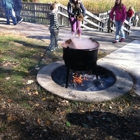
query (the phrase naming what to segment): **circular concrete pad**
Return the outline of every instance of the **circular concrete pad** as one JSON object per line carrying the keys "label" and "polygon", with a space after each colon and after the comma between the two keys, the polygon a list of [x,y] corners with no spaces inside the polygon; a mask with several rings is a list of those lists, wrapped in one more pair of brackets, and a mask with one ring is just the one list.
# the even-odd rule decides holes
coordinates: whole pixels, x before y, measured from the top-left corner
{"label": "circular concrete pad", "polygon": [[53,81],[52,77],[51,76],[52,72],[57,68],[65,64],[63,63],[65,62],[59,61],[58,62],[52,63],[40,69],[37,75],[37,80],[40,85],[45,89],[50,92],[63,98],[70,100],[80,101],[87,102],[95,102],[111,100],[112,99],[120,96],[126,93],[132,89],[133,84],[132,79],[127,72],[124,71],[115,67],[108,65],[101,66],[109,70],[116,76],[116,80],[115,84],[108,88],[104,90],[87,92],[88,91],[80,91],[74,90],[67,88],[62,87]]}

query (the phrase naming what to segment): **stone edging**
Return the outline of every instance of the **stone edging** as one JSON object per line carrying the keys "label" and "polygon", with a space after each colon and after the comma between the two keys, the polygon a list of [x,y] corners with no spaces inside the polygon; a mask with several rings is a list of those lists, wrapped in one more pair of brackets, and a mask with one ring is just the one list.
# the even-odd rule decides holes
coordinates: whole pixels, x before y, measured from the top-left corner
{"label": "stone edging", "polygon": [[95,102],[111,100],[112,99],[120,96],[130,91],[133,85],[132,79],[127,72],[124,71],[120,69],[115,68],[112,66],[106,64],[102,64],[102,68],[103,67],[110,70],[116,76],[116,80],[115,84],[108,88],[104,90],[87,92],[85,91],[79,91],[66,88],[62,87],[53,81],[51,75],[54,70],[59,67],[65,64],[61,61],[57,61],[59,62],[52,63],[40,69],[37,75],[37,80],[40,85],[45,89],[50,92],[63,98],[70,100],[80,101],[87,102]]}

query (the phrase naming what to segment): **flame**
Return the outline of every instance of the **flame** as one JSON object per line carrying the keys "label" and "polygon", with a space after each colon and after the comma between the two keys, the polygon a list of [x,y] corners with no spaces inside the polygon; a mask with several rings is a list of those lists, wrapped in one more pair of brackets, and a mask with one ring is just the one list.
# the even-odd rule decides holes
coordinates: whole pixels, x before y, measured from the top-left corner
{"label": "flame", "polygon": [[73,77],[73,82],[78,84],[82,84],[83,82],[83,80],[82,75],[78,75],[76,72]]}

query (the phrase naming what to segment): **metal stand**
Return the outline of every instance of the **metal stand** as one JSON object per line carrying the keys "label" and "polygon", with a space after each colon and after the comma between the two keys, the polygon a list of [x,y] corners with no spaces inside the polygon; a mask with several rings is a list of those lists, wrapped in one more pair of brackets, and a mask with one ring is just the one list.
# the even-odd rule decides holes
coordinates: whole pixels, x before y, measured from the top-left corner
{"label": "metal stand", "polygon": [[[66,84],[65,88],[69,88],[68,87],[69,82],[68,84],[70,70],[70,66],[67,67],[66,80]],[[98,80],[98,76],[97,63],[95,62],[94,66],[95,66],[95,70],[96,80]],[[94,68],[92,68],[92,75],[93,73]]]}

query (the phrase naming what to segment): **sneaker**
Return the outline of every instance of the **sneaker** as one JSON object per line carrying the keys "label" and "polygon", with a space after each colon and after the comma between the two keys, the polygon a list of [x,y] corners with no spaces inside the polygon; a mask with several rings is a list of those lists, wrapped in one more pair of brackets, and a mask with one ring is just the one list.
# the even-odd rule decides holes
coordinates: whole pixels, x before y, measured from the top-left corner
{"label": "sneaker", "polygon": [[20,21],[18,21],[18,25],[19,24],[23,21],[22,17]]}
{"label": "sneaker", "polygon": [[55,51],[55,48],[49,48],[48,51],[51,52]]}
{"label": "sneaker", "polygon": [[17,25],[17,23],[14,23],[14,25]]}
{"label": "sneaker", "polygon": [[57,46],[54,48],[58,49],[61,47],[59,46]]}
{"label": "sneaker", "polygon": [[111,43],[118,43],[118,41],[116,40]]}
{"label": "sneaker", "polygon": [[124,38],[121,38],[119,42],[124,42]]}

